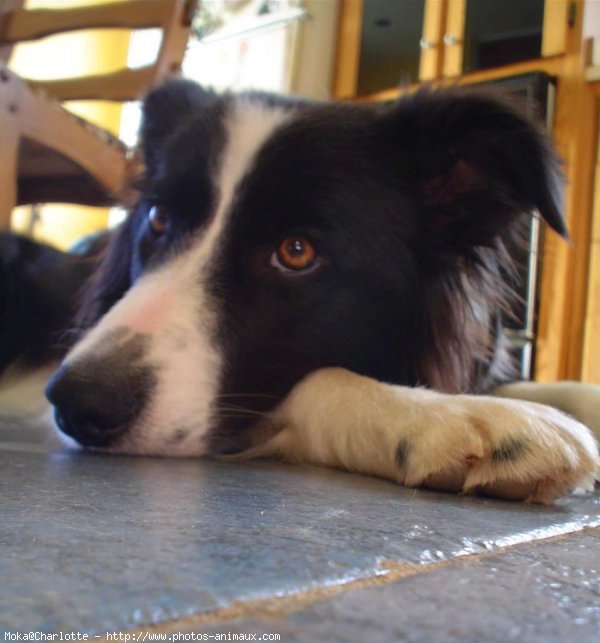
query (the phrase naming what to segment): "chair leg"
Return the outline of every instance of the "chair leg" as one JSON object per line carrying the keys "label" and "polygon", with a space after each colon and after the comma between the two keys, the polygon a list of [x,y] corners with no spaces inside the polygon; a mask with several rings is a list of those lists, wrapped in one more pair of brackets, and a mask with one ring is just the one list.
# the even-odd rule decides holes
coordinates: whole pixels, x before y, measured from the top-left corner
{"label": "chair leg", "polygon": [[15,129],[14,120],[4,119],[0,113],[0,231],[10,229],[12,211],[17,202],[17,167],[19,136]]}

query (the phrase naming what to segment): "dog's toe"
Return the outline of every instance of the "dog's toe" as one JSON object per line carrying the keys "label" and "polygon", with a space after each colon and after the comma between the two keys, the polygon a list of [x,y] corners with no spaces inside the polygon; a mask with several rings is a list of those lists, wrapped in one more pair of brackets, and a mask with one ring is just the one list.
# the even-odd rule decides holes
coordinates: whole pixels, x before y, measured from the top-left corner
{"label": "dog's toe", "polygon": [[397,449],[398,481],[408,486],[418,486],[448,492],[479,493],[505,499],[544,503],[548,503],[577,489],[589,490],[593,488],[595,474],[599,468],[598,447],[587,428],[571,418],[551,408],[531,403],[480,397],[461,397],[449,404],[444,400],[444,409],[430,415],[436,420],[428,429],[417,434],[410,440],[405,439]]}

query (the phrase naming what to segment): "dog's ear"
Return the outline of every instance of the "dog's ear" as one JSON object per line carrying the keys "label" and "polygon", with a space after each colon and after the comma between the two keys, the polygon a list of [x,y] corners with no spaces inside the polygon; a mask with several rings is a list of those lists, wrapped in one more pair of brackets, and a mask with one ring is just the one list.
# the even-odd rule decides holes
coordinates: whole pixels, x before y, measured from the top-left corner
{"label": "dog's ear", "polygon": [[186,122],[189,118],[202,113],[221,101],[215,93],[204,89],[195,82],[179,79],[168,81],[150,92],[144,100],[142,110],[142,120],[140,132],[145,166],[148,173],[153,176],[160,158],[165,141]]}
{"label": "dog's ear", "polygon": [[489,93],[454,89],[435,91],[422,91],[399,102],[381,116],[386,145],[402,150],[400,160],[415,186],[424,224],[431,239],[436,240],[445,248],[462,253],[475,246],[492,245],[496,237],[506,232],[518,216],[536,209],[556,232],[566,237],[567,231],[561,214],[563,180],[560,162],[543,130],[504,100]]}
{"label": "dog's ear", "polygon": [[83,330],[90,328],[122,297],[131,285],[131,251],[134,217],[130,216],[121,226],[114,231],[112,237],[104,249],[97,268],[83,290],[81,303],[76,317],[74,326],[78,329]]}

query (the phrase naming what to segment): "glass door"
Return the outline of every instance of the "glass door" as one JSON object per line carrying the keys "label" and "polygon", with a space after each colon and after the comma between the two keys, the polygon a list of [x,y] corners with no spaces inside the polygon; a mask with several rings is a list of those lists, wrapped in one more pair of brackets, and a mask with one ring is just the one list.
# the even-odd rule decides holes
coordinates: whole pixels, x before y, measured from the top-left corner
{"label": "glass door", "polygon": [[545,0],[468,0],[466,6],[463,59],[463,72],[467,72],[497,67],[522,61],[542,57],[542,37]]}
{"label": "glass door", "polygon": [[363,95],[373,93],[418,81],[426,0],[365,0],[363,7],[357,86],[357,95]]}

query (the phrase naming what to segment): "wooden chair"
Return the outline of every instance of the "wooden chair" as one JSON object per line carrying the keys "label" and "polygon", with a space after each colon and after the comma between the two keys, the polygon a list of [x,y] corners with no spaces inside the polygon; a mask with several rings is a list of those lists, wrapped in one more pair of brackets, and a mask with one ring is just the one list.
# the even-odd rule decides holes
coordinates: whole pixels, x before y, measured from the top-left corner
{"label": "wooden chair", "polygon": [[[9,228],[12,209],[16,204],[58,202],[79,203],[89,205],[109,205],[122,199],[127,188],[128,178],[133,170],[126,146],[116,137],[72,114],[60,105],[61,100],[92,99],[122,101],[137,99],[154,84],[179,70],[189,36],[197,0],[131,0],[79,8],[52,10],[27,10],[23,8],[23,0],[0,0],[0,230]],[[139,69],[123,69],[116,72],[66,80],[30,81],[20,78],[6,66],[13,44],[39,39],[52,34],[92,28],[163,29],[163,34],[158,56],[153,64]]]}

